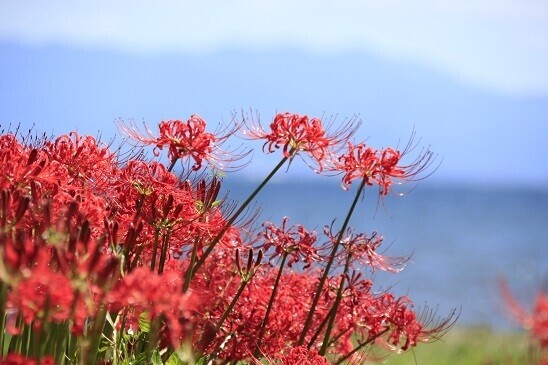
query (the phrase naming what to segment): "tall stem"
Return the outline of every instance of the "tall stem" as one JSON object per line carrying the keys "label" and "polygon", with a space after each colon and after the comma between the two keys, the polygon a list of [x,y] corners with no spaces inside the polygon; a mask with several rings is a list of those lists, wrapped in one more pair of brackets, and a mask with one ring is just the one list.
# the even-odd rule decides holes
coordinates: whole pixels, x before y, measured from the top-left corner
{"label": "tall stem", "polygon": [[331,310],[327,327],[324,337],[321,349],[319,353],[321,355],[325,355],[325,353],[329,344],[329,340],[330,336],[332,330],[339,305],[342,298],[342,293],[344,288],[346,275],[347,276],[351,261],[352,253],[348,252],[343,274],[341,278],[335,301]]}
{"label": "tall stem", "polygon": [[150,270],[153,271],[154,271],[155,267],[157,252],[159,242],[159,238],[160,232],[159,228],[156,228],[154,236],[153,252],[152,253],[151,263]]}
{"label": "tall stem", "polygon": [[307,347],[310,348],[316,340],[320,334],[324,327],[327,323],[332,314],[334,307],[332,307],[328,313],[322,321],[318,327],[318,328],[312,337],[309,341]]}
{"label": "tall stem", "polygon": [[378,338],[388,332],[389,328],[384,329],[384,330],[373,336],[363,343],[358,345],[357,347],[347,354],[335,362],[334,365],[338,365],[340,364],[349,358],[364,347],[373,342]]}
{"label": "tall stem", "polygon": [[170,164],[170,166],[169,166],[167,171],[170,172],[172,171],[175,165],[178,160],[178,157],[174,157]]}
{"label": "tall stem", "polygon": [[229,305],[224,312],[222,316],[219,320],[215,327],[215,332],[217,332],[221,327],[228,316],[231,312],[239,298],[242,294],[248,282],[247,280],[243,280],[240,284],[239,288],[236,294]]}
{"label": "tall stem", "polygon": [[160,260],[159,262],[158,273],[161,274],[163,273],[164,267],[166,261],[170,235],[171,235],[171,231],[170,230],[165,233],[165,234],[162,239],[162,243]]}
{"label": "tall stem", "polygon": [[0,355],[3,355],[5,336],[5,330],[4,332],[6,315],[4,308],[4,304],[7,296],[7,284],[4,283],[0,281],[0,329],[2,330],[0,333]]}
{"label": "tall stem", "polygon": [[288,253],[284,252],[280,266],[274,285],[267,307],[261,326],[259,334],[257,341],[257,347],[255,351],[255,357],[258,357],[260,353],[260,348],[268,322],[269,316],[274,302],[282,272],[288,255]]}
{"label": "tall stem", "polygon": [[184,284],[185,292],[188,288],[187,286],[186,288],[186,283],[190,283],[191,279],[193,275],[193,270],[192,270],[196,261],[197,256],[198,246],[200,243],[200,237],[196,235],[194,242],[194,243],[191,254],[190,262],[188,268],[185,273],[185,279]]}
{"label": "tall stem", "polygon": [[102,334],[105,326],[107,310],[105,306],[101,306],[96,317],[89,335],[88,336],[89,343],[88,343],[82,348],[81,363],[84,364],[95,364],[96,360],[99,350]]}
{"label": "tall stem", "polygon": [[274,168],[258,187],[253,192],[244,202],[236,212],[232,215],[218,234],[212,241],[193,267],[190,267],[186,270],[191,270],[191,274],[187,276],[189,279],[184,285],[184,291],[189,290],[190,282],[199,269],[203,264],[216,245],[240,215],[253,200],[256,196],[277,172],[284,164],[288,159],[288,157],[284,157]]}
{"label": "tall stem", "polygon": [[326,280],[336,255],[344,234],[344,232],[347,228],[351,217],[354,211],[360,196],[365,186],[366,180],[363,179],[356,193],[355,197],[351,206],[343,223],[343,225],[339,233],[336,241],[330,254],[329,259],[320,279],[313,301],[306,320],[298,344],[299,346],[303,345],[307,333],[312,322],[313,316]]}

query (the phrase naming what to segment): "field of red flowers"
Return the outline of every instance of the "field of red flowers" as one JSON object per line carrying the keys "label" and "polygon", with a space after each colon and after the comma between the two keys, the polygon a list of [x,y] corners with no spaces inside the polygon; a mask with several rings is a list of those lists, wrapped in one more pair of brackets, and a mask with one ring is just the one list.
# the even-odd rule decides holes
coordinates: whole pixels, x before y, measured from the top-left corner
{"label": "field of red flowers", "polygon": [[[75,133],[54,137],[7,130],[0,137],[0,257],[0,352],[1,364],[207,364],[224,363],[319,364],[361,363],[381,358],[378,351],[398,353],[443,335],[455,321],[455,312],[442,319],[428,309],[417,313],[410,298],[374,290],[370,273],[378,269],[398,273],[406,263],[407,257],[387,257],[380,249],[384,238],[377,232],[356,232],[350,225],[351,216],[357,215],[365,188],[379,189],[379,200],[388,196],[393,183],[422,179],[431,172],[436,157],[431,151],[419,148],[412,139],[404,148],[377,149],[350,139],[361,123],[353,119],[340,123],[283,112],[264,125],[257,114],[234,116],[232,123],[209,133],[204,120],[194,114],[187,121],[171,120],[160,122],[156,133],[147,126],[120,123],[119,130],[130,139],[118,147]],[[318,222],[326,227],[319,234],[285,217],[281,222],[259,222],[251,202],[276,173],[290,167],[299,158],[319,176],[340,174],[340,185],[355,196],[346,216],[331,222]],[[250,161],[250,151],[225,149],[226,141],[238,137],[257,141],[263,152],[276,156],[280,161],[243,203],[222,194],[222,172],[236,173]]]}

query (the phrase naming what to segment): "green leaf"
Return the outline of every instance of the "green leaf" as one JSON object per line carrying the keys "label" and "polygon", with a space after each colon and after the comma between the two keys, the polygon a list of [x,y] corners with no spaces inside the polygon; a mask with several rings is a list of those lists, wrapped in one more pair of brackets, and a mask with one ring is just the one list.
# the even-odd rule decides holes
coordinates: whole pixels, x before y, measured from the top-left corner
{"label": "green leaf", "polygon": [[205,365],[206,363],[207,357],[204,356],[204,357],[199,358],[195,365]]}
{"label": "green leaf", "polygon": [[184,365],[184,363],[183,361],[175,351],[169,358],[166,363],[165,365]]}
{"label": "green leaf", "polygon": [[154,350],[154,351],[151,358],[151,363],[154,365],[163,365],[163,363],[160,355],[158,350]]}
{"label": "green leaf", "polygon": [[142,312],[139,317],[138,324],[139,322],[139,327],[141,332],[148,333],[150,332],[151,322],[148,315],[148,312]]}

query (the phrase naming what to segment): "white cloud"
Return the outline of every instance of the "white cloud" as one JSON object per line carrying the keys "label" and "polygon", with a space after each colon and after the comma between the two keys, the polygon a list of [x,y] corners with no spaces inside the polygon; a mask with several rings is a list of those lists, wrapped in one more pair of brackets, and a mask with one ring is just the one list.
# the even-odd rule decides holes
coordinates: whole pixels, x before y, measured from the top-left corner
{"label": "white cloud", "polygon": [[466,82],[501,92],[516,94],[548,94],[548,72],[544,69],[548,61],[548,2],[541,0],[459,0],[442,1],[426,0],[418,1],[396,0],[372,1],[281,0],[193,1],[124,1],[100,0],[83,2],[63,0],[41,1],[0,1],[0,39],[36,44],[62,44],[81,47],[101,47],[133,52],[204,52],[231,47],[264,48],[280,46],[292,46],[325,53],[352,50],[373,51],[387,56],[417,61],[450,73]]}

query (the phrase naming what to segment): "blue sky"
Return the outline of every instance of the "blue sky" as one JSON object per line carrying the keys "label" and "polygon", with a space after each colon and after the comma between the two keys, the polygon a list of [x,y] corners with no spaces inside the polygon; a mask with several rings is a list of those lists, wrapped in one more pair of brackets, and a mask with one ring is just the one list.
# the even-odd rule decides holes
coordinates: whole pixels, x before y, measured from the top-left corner
{"label": "blue sky", "polygon": [[[548,120],[548,3],[540,0],[381,1],[208,1],[196,2],[174,1],[153,2],[145,1],[1,1],[0,6],[0,81],[0,124],[35,122],[38,129],[104,128],[107,134],[114,133],[113,122],[117,117],[143,119],[152,123],[160,119],[185,118],[194,112],[216,120],[229,117],[231,110],[250,107],[257,108],[266,116],[287,108],[302,113],[351,115],[358,112],[370,128],[362,137],[381,135],[377,143],[386,144],[407,136],[414,127],[422,138],[443,156],[444,161],[437,175],[441,179],[485,183],[543,184],[548,181],[548,172],[543,163],[547,154]],[[195,109],[174,99],[178,89],[171,85],[175,81],[200,83],[195,93],[176,95],[194,103]],[[72,108],[83,109],[93,105],[87,114],[95,120],[75,116]],[[292,89],[282,93],[280,86],[268,87],[277,80],[285,82]],[[92,66],[93,72],[73,72],[86,64]],[[141,88],[156,91],[140,99]],[[176,65],[194,67],[183,75]],[[259,173],[262,165],[257,163],[251,170]],[[239,74],[223,76],[222,72],[235,72]],[[78,84],[91,85],[80,89]],[[143,100],[150,101],[146,109]]]}

